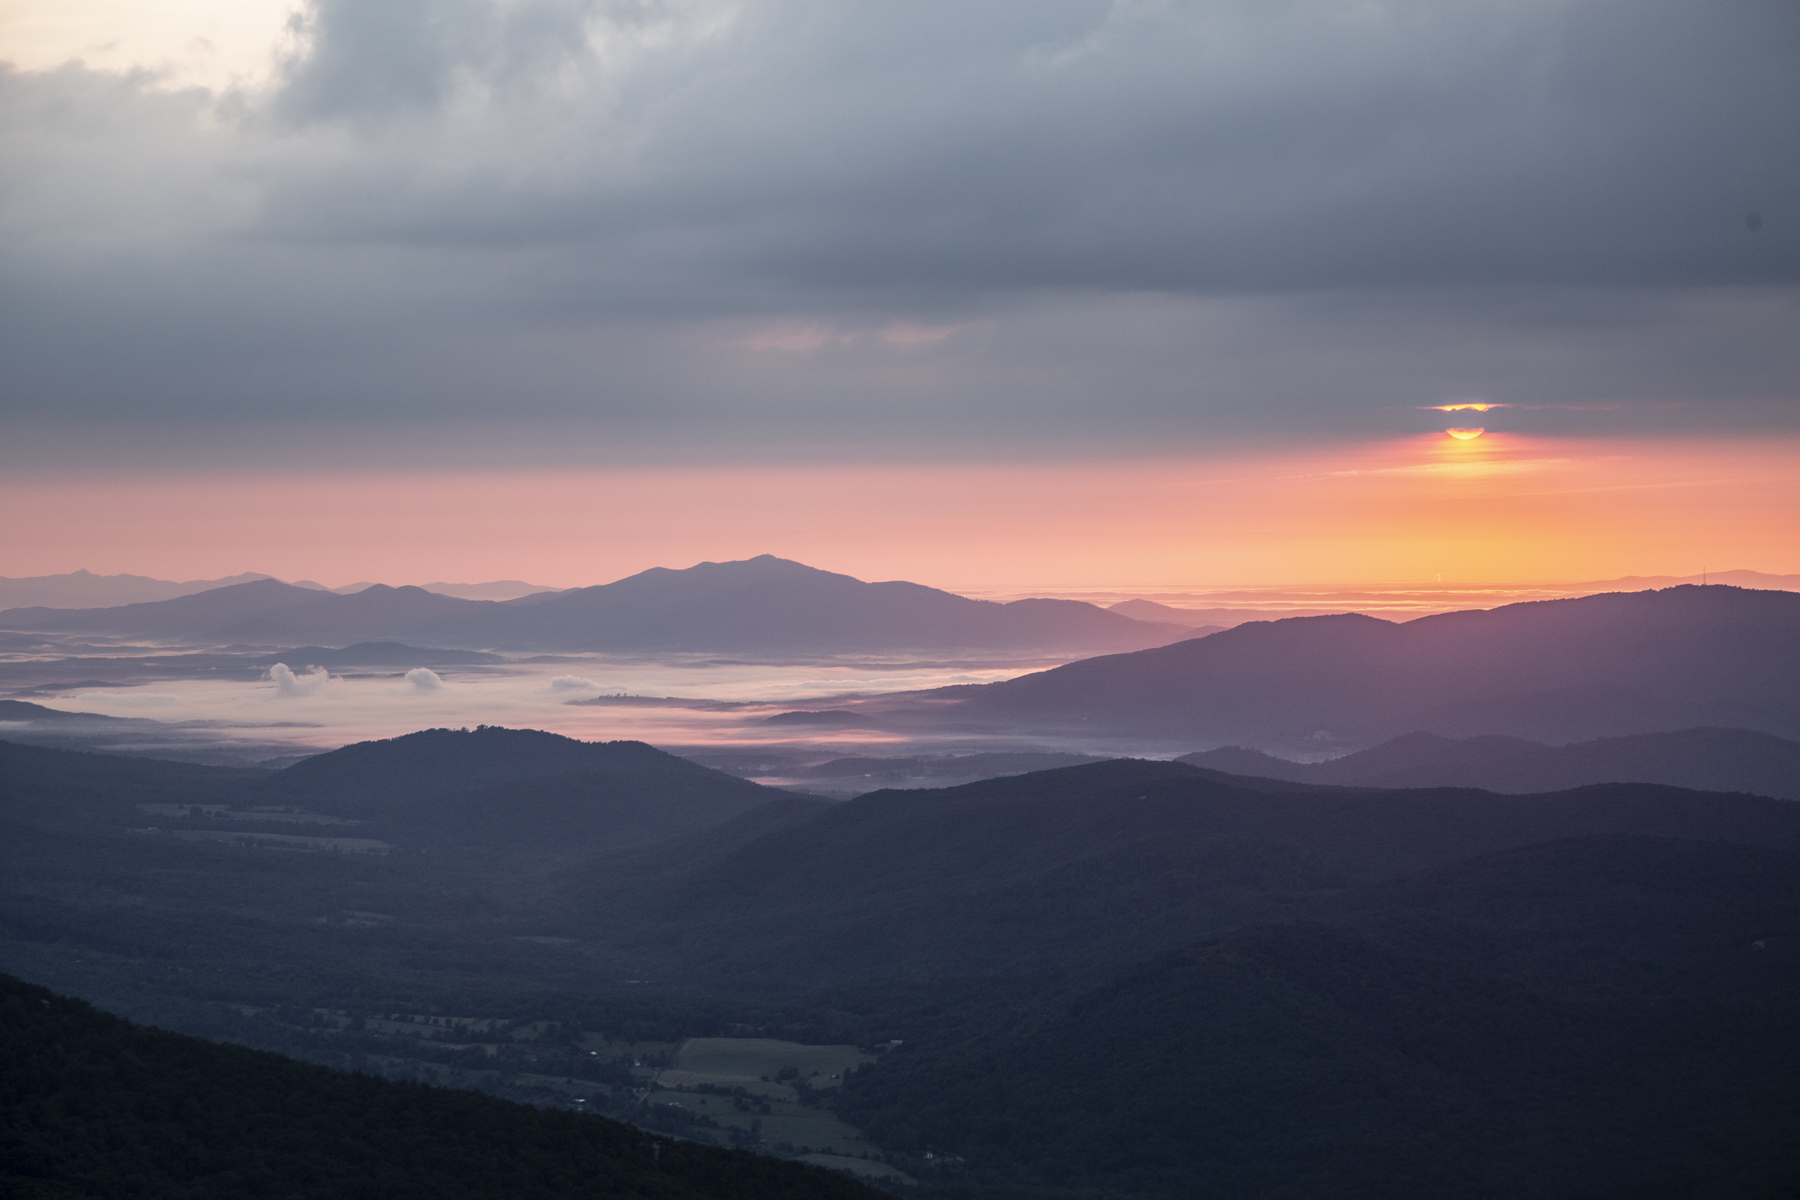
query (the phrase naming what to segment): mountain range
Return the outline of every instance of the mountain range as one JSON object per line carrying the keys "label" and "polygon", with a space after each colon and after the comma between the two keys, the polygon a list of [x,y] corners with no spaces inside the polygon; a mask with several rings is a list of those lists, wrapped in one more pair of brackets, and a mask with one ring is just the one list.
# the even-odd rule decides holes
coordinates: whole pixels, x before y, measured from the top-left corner
{"label": "mountain range", "polygon": [[1183,737],[1195,742],[1313,753],[1362,747],[1420,729],[1451,738],[1496,734],[1557,743],[1699,726],[1740,728],[1800,738],[1800,593],[1686,585],[1655,591],[1606,594],[1443,614],[1397,623],[1357,614],[1251,622],[1205,637],[1132,653],[1096,657],[1002,682],[924,694],[931,718],[976,728],[1052,730],[1089,735]]}
{"label": "mountain range", "polygon": [[971,599],[907,582],[869,583],[765,555],[741,562],[705,563],[680,571],[657,568],[605,585],[529,595],[502,602],[442,596],[421,588],[375,585],[345,596],[262,579],[164,601],[95,609],[16,608],[0,612],[0,628],[44,632],[94,632],[211,642],[424,642],[463,647],[527,650],[695,651],[812,654],[983,651],[1019,653],[1085,653],[1159,645],[1192,632],[1185,626],[1139,622],[1076,600],[1028,599],[1004,604]]}
{"label": "mountain range", "polygon": [[[1322,615],[1357,609],[1366,601],[1382,604],[1402,600],[1413,605],[1434,603],[1442,609],[1467,607],[1471,593],[1453,587],[1434,595],[1406,590],[1306,588],[1246,588],[1161,595],[1160,600],[1137,596],[1108,606],[1110,610],[1142,620],[1228,627],[1248,621]],[[1751,589],[1800,591],[1800,576],[1736,569],[1685,576],[1629,576],[1609,580],[1539,585],[1532,589],[1541,598],[1569,598],[1600,593],[1659,589],[1686,584],[1719,584]]]}
{"label": "mountain range", "polygon": [[[272,577],[255,571],[218,579],[177,582],[130,574],[96,575],[84,569],[62,574],[14,578],[0,577],[0,610],[32,606],[77,609],[154,602]],[[422,585],[427,591],[473,599],[505,600],[528,594],[558,590],[514,580],[470,584],[439,582]],[[332,588],[304,579],[293,586],[342,594],[363,590],[374,585],[364,582]]]}

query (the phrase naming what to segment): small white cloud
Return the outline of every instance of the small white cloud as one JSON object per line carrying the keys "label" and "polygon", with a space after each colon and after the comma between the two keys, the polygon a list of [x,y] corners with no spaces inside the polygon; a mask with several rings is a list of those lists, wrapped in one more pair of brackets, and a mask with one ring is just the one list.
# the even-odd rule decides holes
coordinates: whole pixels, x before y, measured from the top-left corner
{"label": "small white cloud", "polygon": [[434,671],[421,667],[407,671],[405,678],[410,683],[418,690],[427,691],[437,690],[443,688],[443,681]]}
{"label": "small white cloud", "polygon": [[600,686],[587,679],[571,675],[561,675],[552,678],[549,685],[552,690],[563,691],[600,691]]}
{"label": "small white cloud", "polygon": [[278,663],[268,670],[266,677],[275,682],[280,695],[290,697],[305,696],[313,694],[320,690],[329,679],[329,673],[324,667],[310,666],[304,674],[297,674],[284,663]]}

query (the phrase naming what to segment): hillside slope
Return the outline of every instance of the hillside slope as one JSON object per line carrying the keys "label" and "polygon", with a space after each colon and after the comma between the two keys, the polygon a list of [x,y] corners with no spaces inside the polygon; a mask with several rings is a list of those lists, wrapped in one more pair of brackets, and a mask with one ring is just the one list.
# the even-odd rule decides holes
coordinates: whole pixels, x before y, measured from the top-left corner
{"label": "hillside slope", "polygon": [[1399,624],[1355,614],[1248,623],[1207,637],[1128,654],[1100,657],[945,696],[959,701],[949,719],[1096,733],[1155,734],[1275,750],[1359,748],[1418,729],[1450,737],[1498,734],[1558,743],[1698,726],[1739,728],[1800,738],[1800,593],[1683,586],[1658,591],[1600,595],[1430,616]]}
{"label": "hillside slope", "polygon": [[606,1118],[542,1111],[473,1093],[379,1080],[303,1064],[271,1054],[137,1026],[10,977],[0,976],[0,1190],[23,1200],[135,1197],[145,1200],[280,1200],[317,1197],[447,1200],[589,1197],[845,1200],[879,1194],[843,1176],[808,1166],[649,1135]]}
{"label": "hillside slope", "polygon": [[1061,1001],[1008,1014],[982,1029],[911,1044],[845,1086],[844,1108],[884,1145],[966,1157],[969,1182],[1144,1196],[1475,1198],[1685,1196],[1776,1200],[1800,1184],[1800,1023],[1790,999],[1800,980],[1800,858],[1763,849],[1629,836],[1552,842],[1464,862],[1344,896],[1335,919],[1251,927],[1135,964],[1101,986]]}
{"label": "hillside slope", "polygon": [[664,977],[855,986],[951,979],[1022,980],[1039,971],[1070,978],[1214,931],[1309,911],[1346,886],[1367,884],[1464,858],[1561,838],[1627,834],[1724,841],[1800,852],[1800,804],[1751,796],[1702,793],[1645,785],[1610,785],[1544,795],[1510,796],[1467,790],[1367,791],[1220,778],[1186,764],[1120,760],[938,789],[870,792],[722,848],[716,834],[595,861],[560,874],[533,911],[534,931],[592,939]]}

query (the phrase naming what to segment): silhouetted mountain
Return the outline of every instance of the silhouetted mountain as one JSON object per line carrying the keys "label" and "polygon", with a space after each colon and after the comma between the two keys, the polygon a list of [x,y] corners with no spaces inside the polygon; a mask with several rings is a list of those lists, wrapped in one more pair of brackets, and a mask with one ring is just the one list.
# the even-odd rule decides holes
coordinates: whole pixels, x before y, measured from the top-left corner
{"label": "silhouetted mountain", "polygon": [[1589,588],[1608,591],[1637,590],[1685,585],[1723,585],[1756,589],[1800,590],[1800,574],[1774,574],[1742,569],[1731,569],[1684,576],[1631,576],[1602,581],[1567,585],[1571,588]]}
{"label": "silhouetted mountain", "polygon": [[73,749],[109,750],[166,733],[169,728],[162,723],[142,718],[121,718],[85,712],[70,712],[20,700],[0,700],[0,722],[5,722],[4,733],[10,742]]}
{"label": "silhouetted mountain", "polygon": [[128,574],[102,576],[80,570],[66,574],[16,578],[0,578],[0,610],[27,607],[43,607],[57,609],[81,609],[159,601],[269,577],[256,573],[246,573],[221,579],[175,582]]}
{"label": "silhouetted mountain", "polygon": [[[358,743],[307,759],[266,778],[260,792],[271,802],[285,801],[337,815],[401,820],[406,812],[430,820],[430,810],[417,808],[418,803],[454,793],[462,794],[456,806],[467,820],[491,806],[497,821],[514,805],[543,805],[554,794],[574,803],[600,789],[634,788],[643,804],[654,804],[658,795],[682,798],[683,804],[700,795],[711,796],[723,817],[775,798],[774,791],[633,741],[585,742],[542,731],[481,727],[474,730],[433,729],[385,740]],[[539,786],[518,787],[527,780]]]}
{"label": "silhouetted mountain", "polygon": [[481,1198],[624,1197],[737,1200],[873,1197],[880,1194],[840,1174],[807,1165],[664,1138],[601,1117],[539,1110],[470,1092],[384,1081],[293,1061],[277,1055],[136,1026],[40,987],[0,975],[0,1190],[25,1200],[305,1197]]}
{"label": "silhouetted mountain", "polygon": [[136,723],[133,719],[108,717],[98,714],[68,712],[29,702],[9,699],[0,701],[0,720],[9,723],[43,723],[66,724],[89,721]]}
{"label": "silhouetted mountain", "polygon": [[286,584],[271,578],[263,578],[166,600],[136,603],[115,607],[75,609],[47,608],[13,608],[0,613],[0,625],[13,629],[43,631],[96,631],[176,637],[218,634],[249,621],[273,624],[275,616],[339,599],[332,594]]}
{"label": "silhouetted mountain", "polygon": [[397,588],[376,584],[348,595],[316,590],[264,579],[161,602],[85,610],[21,609],[0,612],[0,626],[33,631],[91,631],[227,642],[255,639],[266,644],[313,638],[323,642],[427,641],[482,645],[507,631],[510,610],[493,601],[464,600],[409,586]]}
{"label": "silhouetted mountain", "polygon": [[1476,787],[1507,794],[1552,791],[1608,782],[1647,782],[1709,791],[1741,791],[1800,801],[1800,743],[1748,730],[1694,729],[1673,732],[1600,739],[1558,747],[1500,735],[1454,740],[1419,731],[1324,763],[1297,763],[1238,746],[1183,756],[1177,761],[1228,773],[1311,783],[1392,788],[1427,787]]}
{"label": "silhouetted mountain", "polygon": [[1789,737],[1800,737],[1800,593],[1685,586],[1661,591],[1599,595],[1429,616],[1399,624],[1356,614],[1249,623],[1206,637],[1130,654],[1101,657],[945,696],[964,699],[942,719],[1071,729],[1086,733],[1152,733],[1272,749],[1354,747],[1420,729],[1446,736],[1498,734],[1560,742],[1698,726],[1739,727]]}
{"label": "silhouetted mountain", "polygon": [[1474,1198],[1538,1196],[1789,1196],[1800,1182],[1800,1147],[1791,1134],[1800,1105],[1800,1030],[1791,999],[1800,981],[1800,857],[1765,849],[1669,839],[1616,837],[1551,842],[1454,864],[1344,897],[1333,920],[1251,927],[1134,965],[1100,988],[907,1047],[846,1084],[843,1108],[883,1145],[966,1157],[969,1183],[1157,1196]]}
{"label": "silhouetted mountain", "polygon": [[704,647],[804,653],[978,648],[1019,651],[1101,645],[1158,644],[1186,631],[1181,627],[1148,626],[1077,601],[1023,600],[1007,604],[979,601],[907,582],[870,583],[765,555],[742,562],[705,563],[680,571],[656,568],[604,586],[568,590],[531,605],[532,634],[542,643],[584,648],[683,649]]}
{"label": "silhouetted mountain", "polygon": [[350,595],[335,595],[264,580],[154,604],[82,610],[31,608],[0,611],[0,628],[35,631],[93,631],[228,641],[404,641],[517,649],[719,651],[801,654],[970,650],[1023,653],[1083,653],[1157,645],[1188,633],[1186,626],[1147,624],[1076,601],[1033,599],[1003,604],[974,600],[907,582],[868,583],[766,555],[742,562],[700,564],[682,571],[655,569],[607,585],[529,596],[504,602],[459,599],[416,588],[375,585]]}

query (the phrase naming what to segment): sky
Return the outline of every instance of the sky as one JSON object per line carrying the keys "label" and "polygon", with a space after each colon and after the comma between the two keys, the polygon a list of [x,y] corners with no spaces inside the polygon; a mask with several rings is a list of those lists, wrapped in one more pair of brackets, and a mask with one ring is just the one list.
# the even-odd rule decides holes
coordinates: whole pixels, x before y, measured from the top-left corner
{"label": "sky", "polygon": [[1800,572],[1800,7],[1787,2],[1600,0],[825,4],[554,0],[0,1],[0,378],[0,575],[125,571],[181,580],[255,570],[325,582],[519,578],[563,587],[766,551],[862,576],[970,588],[1590,578],[1731,568]]}

